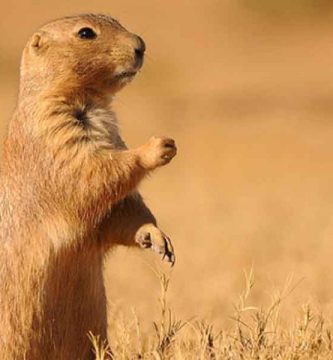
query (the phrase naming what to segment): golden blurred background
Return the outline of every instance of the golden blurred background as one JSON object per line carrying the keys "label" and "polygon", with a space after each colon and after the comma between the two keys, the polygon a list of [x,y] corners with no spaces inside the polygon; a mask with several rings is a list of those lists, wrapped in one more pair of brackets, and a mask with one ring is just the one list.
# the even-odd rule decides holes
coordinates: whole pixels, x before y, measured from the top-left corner
{"label": "golden blurred background", "polygon": [[[256,285],[251,302],[255,305],[266,303],[274,291],[283,288],[290,275],[299,284],[287,300],[286,310],[293,309],[301,303],[310,302],[329,312],[332,306],[333,288],[333,49],[333,5],[332,1],[296,0],[208,0],[132,1],[81,0],[65,1],[16,0],[2,4],[0,16],[0,103],[1,113],[0,133],[2,137],[15,105],[18,86],[20,53],[29,35],[42,24],[56,17],[85,12],[102,12],[115,16],[126,28],[144,37],[148,49],[144,68],[136,80],[116,97],[114,106],[120,120],[123,136],[131,147],[139,145],[153,134],[173,136],[177,141],[180,153],[169,166],[158,171],[141,186],[142,193],[164,229],[173,240],[178,261],[172,273],[170,300],[177,315],[183,318],[197,316],[212,320],[219,325],[227,322],[234,302],[243,287],[243,270],[253,267],[256,277]],[[112,309],[129,315],[133,307],[143,322],[149,324],[156,314],[159,283],[150,267],[161,266],[155,255],[138,250],[117,248],[111,255],[106,265],[107,288]]]}

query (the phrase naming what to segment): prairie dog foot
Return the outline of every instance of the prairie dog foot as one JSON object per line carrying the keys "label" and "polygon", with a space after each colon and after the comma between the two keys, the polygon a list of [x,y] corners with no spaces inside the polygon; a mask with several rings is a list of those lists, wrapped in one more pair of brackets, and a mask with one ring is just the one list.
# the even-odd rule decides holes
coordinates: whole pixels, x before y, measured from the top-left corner
{"label": "prairie dog foot", "polygon": [[158,167],[168,164],[177,153],[177,149],[174,140],[170,138],[164,137],[158,137],[154,136],[144,145],[139,148],[139,155],[140,163],[142,167],[148,170],[152,170]]}
{"label": "prairie dog foot", "polygon": [[166,259],[166,261],[170,262],[172,267],[175,263],[175,259],[174,250],[170,238],[166,235],[158,228],[152,224],[146,224],[139,229],[136,234],[135,241],[143,248],[150,248],[155,252],[162,255],[162,260]]}

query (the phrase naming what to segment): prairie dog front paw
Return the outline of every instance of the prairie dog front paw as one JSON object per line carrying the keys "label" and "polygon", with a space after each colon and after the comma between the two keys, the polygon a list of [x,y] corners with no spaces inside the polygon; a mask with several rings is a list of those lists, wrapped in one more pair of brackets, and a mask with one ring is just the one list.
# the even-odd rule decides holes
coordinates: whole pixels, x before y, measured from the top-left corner
{"label": "prairie dog front paw", "polygon": [[145,224],[138,230],[136,234],[135,241],[143,248],[150,248],[155,252],[162,255],[162,260],[166,259],[165,260],[171,263],[171,266],[173,266],[175,262],[175,258],[174,251],[170,238],[154,225],[152,224]]}
{"label": "prairie dog front paw", "polygon": [[140,154],[139,152],[140,163],[144,168],[148,170],[152,170],[158,167],[168,164],[177,153],[177,149],[174,140],[170,138],[166,137],[157,137],[153,136],[146,144],[139,148]]}

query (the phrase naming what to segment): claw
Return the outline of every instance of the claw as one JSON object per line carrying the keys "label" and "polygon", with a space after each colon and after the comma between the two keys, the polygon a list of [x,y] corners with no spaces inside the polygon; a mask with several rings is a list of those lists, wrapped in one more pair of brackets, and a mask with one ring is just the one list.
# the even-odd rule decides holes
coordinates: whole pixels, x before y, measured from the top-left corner
{"label": "claw", "polygon": [[172,252],[172,254],[170,254],[169,261],[171,263],[170,265],[172,268],[175,264],[175,259],[176,261],[175,256]]}
{"label": "claw", "polygon": [[171,267],[173,267],[175,263],[175,257],[172,244],[170,238],[164,234],[163,233],[163,237],[165,242],[165,250],[164,254],[162,258],[163,261],[165,257],[167,257],[167,261],[171,263]]}

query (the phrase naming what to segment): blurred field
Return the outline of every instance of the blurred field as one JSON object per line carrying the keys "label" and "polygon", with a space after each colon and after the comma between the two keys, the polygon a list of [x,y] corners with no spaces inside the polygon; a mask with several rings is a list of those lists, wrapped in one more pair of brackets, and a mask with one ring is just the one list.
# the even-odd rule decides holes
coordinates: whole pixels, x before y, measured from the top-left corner
{"label": "blurred field", "polygon": [[[310,303],[327,317],[332,313],[333,283],[333,169],[333,4],[329,1],[275,1],[245,0],[175,1],[161,2],[149,0],[138,2],[132,0],[114,1],[59,1],[55,3],[28,0],[3,4],[0,16],[0,102],[1,114],[0,133],[2,137],[16,101],[20,53],[30,33],[41,24],[55,17],[88,11],[109,13],[120,20],[127,28],[143,36],[149,50],[144,68],[133,84],[118,95],[115,104],[125,138],[130,146],[140,145],[152,134],[173,136],[177,141],[180,153],[172,164],[158,172],[142,185],[141,191],[164,229],[173,240],[176,249],[177,263],[171,275],[169,298],[173,310],[179,318],[188,319],[195,316],[224,329],[234,326],[233,307],[243,289],[243,269],[254,268],[256,284],[251,293],[251,306],[270,305],[272,295],[292,278],[290,288],[297,286],[283,302],[280,321],[289,326],[303,303]],[[160,266],[155,256],[141,251],[118,248],[106,263],[106,277],[112,315],[131,318],[134,307],[144,330],[149,332],[159,311],[156,300],[159,295],[159,282],[150,267]]]}

